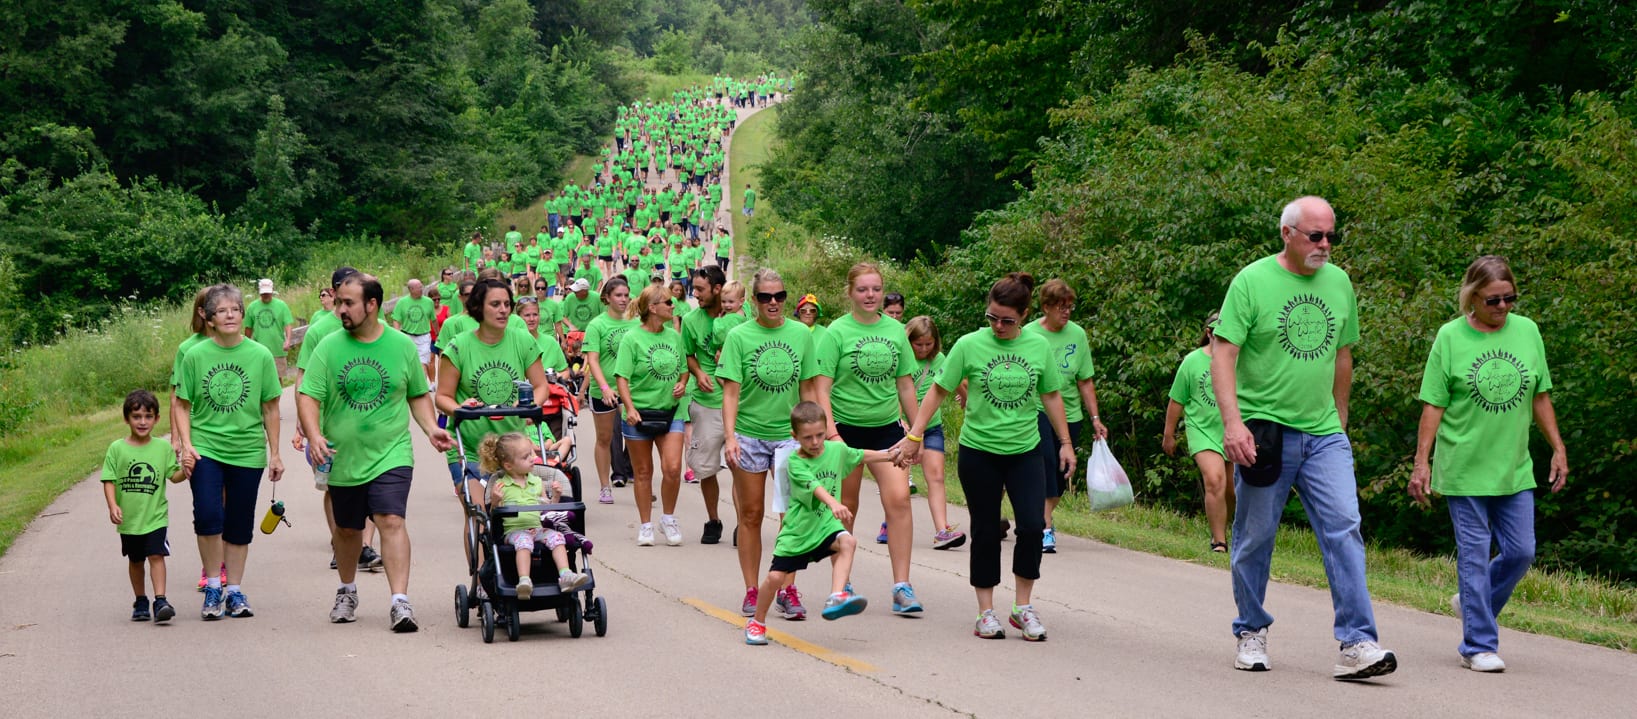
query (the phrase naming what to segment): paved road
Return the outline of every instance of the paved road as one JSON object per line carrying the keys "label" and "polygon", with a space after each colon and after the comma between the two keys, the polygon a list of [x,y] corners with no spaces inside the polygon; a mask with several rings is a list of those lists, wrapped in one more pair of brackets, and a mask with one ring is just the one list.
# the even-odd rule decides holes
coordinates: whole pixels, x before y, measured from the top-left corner
{"label": "paved road", "polygon": [[[465,578],[457,509],[439,456],[417,435],[417,475],[408,518],[414,543],[412,594],[423,630],[400,636],[387,631],[385,576],[363,575],[359,623],[333,626],[326,620],[335,586],[318,495],[294,451],[283,451],[292,475],[278,487],[294,525],[255,539],[245,585],[258,616],[205,623],[197,619],[196,566],[186,487],[172,488],[171,595],[182,611],[168,627],[128,622],[128,584],[95,478],[73,487],[43,514],[0,562],[0,716],[122,717],[198,711],[202,704],[248,717],[354,713],[444,716],[465,706],[524,713],[539,705],[590,715],[730,716],[743,714],[1031,717],[1074,716],[1313,716],[1370,711],[1391,717],[1481,712],[1493,716],[1630,716],[1637,657],[1549,638],[1504,631],[1508,673],[1482,676],[1460,669],[1453,648],[1460,630],[1455,619],[1378,604],[1384,643],[1400,652],[1401,671],[1372,685],[1345,685],[1328,679],[1334,653],[1326,592],[1276,585],[1270,596],[1280,620],[1272,635],[1273,672],[1252,674],[1231,670],[1230,593],[1226,572],[1063,537],[1058,555],[1048,557],[1035,597],[1051,633],[1049,642],[981,641],[970,635],[974,606],[965,579],[966,551],[936,552],[919,536],[912,577],[928,611],[917,619],[887,612],[890,575],[883,548],[864,544],[855,572],[856,586],[876,603],[864,614],[838,622],[773,620],[772,628],[800,640],[764,647],[745,647],[734,613],[742,592],[733,548],[696,544],[702,517],[697,488],[685,485],[679,511],[689,536],[685,546],[637,548],[631,489],[619,491],[616,505],[591,509],[588,532],[599,542],[594,567],[611,612],[609,636],[574,639],[546,613],[526,615],[522,642],[483,645],[477,628],[458,629],[452,615],[452,588]],[[866,483],[859,527],[876,527],[882,513]],[[813,604],[823,596],[821,574],[803,580]],[[292,430],[293,402],[286,391],[284,437]],[[916,498],[916,519],[925,527],[925,509]],[[578,439],[590,443],[588,421]]]}

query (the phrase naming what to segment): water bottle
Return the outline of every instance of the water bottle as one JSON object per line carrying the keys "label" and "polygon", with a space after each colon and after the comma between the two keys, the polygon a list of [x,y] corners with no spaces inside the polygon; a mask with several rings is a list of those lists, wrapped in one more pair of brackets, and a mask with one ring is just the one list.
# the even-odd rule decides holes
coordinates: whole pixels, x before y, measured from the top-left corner
{"label": "water bottle", "polygon": [[[330,458],[320,464],[314,466],[314,475],[315,487],[322,491],[327,491],[328,479],[333,463],[333,453]],[[326,443],[331,450],[335,449],[333,443]]]}
{"label": "water bottle", "polygon": [[525,407],[534,405],[534,394],[532,384],[526,381],[517,381],[516,385],[518,397],[518,407]]}
{"label": "water bottle", "polygon": [[285,507],[283,502],[275,500],[271,505],[260,524],[260,529],[263,534],[272,534],[282,520],[284,522]]}

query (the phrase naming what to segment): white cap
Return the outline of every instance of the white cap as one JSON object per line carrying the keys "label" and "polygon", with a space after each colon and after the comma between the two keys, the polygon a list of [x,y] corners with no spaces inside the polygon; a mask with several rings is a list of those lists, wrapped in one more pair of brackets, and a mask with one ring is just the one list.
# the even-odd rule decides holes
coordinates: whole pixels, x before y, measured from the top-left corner
{"label": "white cap", "polygon": [[560,226],[558,229],[557,234],[562,235],[566,233],[567,226]]}
{"label": "white cap", "polygon": [[574,292],[587,291],[590,289],[590,282],[584,278],[577,278],[570,286],[570,291]]}
{"label": "white cap", "polygon": [[274,289],[274,282],[270,279],[264,278],[259,280],[258,285],[258,294],[278,294]]}

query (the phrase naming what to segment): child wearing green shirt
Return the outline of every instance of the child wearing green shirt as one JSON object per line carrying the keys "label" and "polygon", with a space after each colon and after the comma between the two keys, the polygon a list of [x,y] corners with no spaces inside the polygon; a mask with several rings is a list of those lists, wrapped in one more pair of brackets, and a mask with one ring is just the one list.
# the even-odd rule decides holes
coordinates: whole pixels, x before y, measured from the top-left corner
{"label": "child wearing green shirt", "polygon": [[848,582],[857,541],[846,528],[854,519],[852,512],[839,501],[842,479],[865,462],[897,461],[901,453],[895,446],[891,451],[858,450],[841,442],[825,441],[828,423],[826,413],[815,402],[805,401],[796,405],[790,413],[791,433],[801,447],[789,459],[789,487],[787,508],[775,545],[770,569],[758,592],[755,615],[745,625],[745,643],[753,645],[767,645],[765,619],[777,593],[792,574],[828,557],[832,564],[832,590],[822,612],[823,619],[832,620],[858,613],[867,608],[867,599],[852,592]]}
{"label": "child wearing green shirt", "polygon": [[[510,432],[505,434],[490,434],[484,438],[479,448],[480,467],[485,476],[499,472],[489,483],[489,506],[518,505],[536,505],[556,502],[563,492],[561,479],[554,477],[548,484],[535,474],[535,447],[525,434]],[[589,582],[589,575],[571,570],[568,563],[565,535],[560,531],[543,526],[541,512],[530,511],[504,518],[502,524],[506,542],[514,547],[518,580],[516,589],[519,600],[531,599],[534,585],[530,574],[533,550],[538,542],[547,548],[558,571],[558,588],[565,593],[576,590]]]}
{"label": "child wearing green shirt", "polygon": [[[167,538],[168,506],[163,479],[180,483],[189,473],[178,463],[176,451],[167,440],[152,438],[151,432],[159,417],[158,400],[148,390],[135,390],[126,397],[123,406],[123,417],[130,430],[129,436],[112,442],[106,453],[101,478],[110,521],[117,526],[123,554],[128,558],[128,572],[135,597],[131,621],[166,622],[175,616],[175,610],[166,598],[166,558],[169,554]],[[144,560],[156,595],[151,606],[145,591]]]}

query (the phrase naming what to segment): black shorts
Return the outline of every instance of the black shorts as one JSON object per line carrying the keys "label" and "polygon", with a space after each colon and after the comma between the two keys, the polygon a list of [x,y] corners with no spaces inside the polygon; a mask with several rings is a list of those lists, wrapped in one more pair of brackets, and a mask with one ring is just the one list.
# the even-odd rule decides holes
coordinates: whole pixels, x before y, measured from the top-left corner
{"label": "black shorts", "polygon": [[816,549],[801,555],[789,557],[781,556],[775,554],[771,562],[770,571],[787,573],[798,572],[805,569],[810,565],[824,560],[834,554],[834,550],[830,548],[841,534],[846,534],[845,530],[837,530],[822,541]]}
{"label": "black shorts", "polygon": [[[1072,478],[1059,470],[1058,453],[1060,446],[1057,442],[1055,432],[1043,411],[1037,414],[1037,424],[1040,432],[1041,440],[1037,447],[1037,452],[1043,466],[1046,479],[1045,492],[1046,498],[1053,499],[1061,497],[1072,483]],[[1077,441],[1084,422],[1068,423],[1069,436],[1072,442]]]}
{"label": "black shorts", "polygon": [[904,430],[897,422],[878,427],[863,427],[837,423],[837,430],[845,444],[849,447],[856,449],[885,451],[892,447],[905,437]]}
{"label": "black shorts", "polygon": [[597,255],[598,259],[604,262],[613,262],[613,255]]}
{"label": "black shorts", "polygon": [[365,520],[375,515],[385,515],[406,516],[407,501],[412,481],[412,468],[406,466],[392,469],[361,485],[343,487],[331,485],[329,490],[336,527],[362,531],[365,527]]}
{"label": "black shorts", "polygon": [[161,527],[146,534],[134,535],[120,534],[121,554],[129,559],[133,563],[143,562],[147,557],[156,556],[170,556],[167,538],[167,527]]}
{"label": "black shorts", "polygon": [[592,411],[595,414],[604,414],[619,411],[623,411],[621,404],[616,402],[614,403],[607,402],[594,396],[589,398]]}

